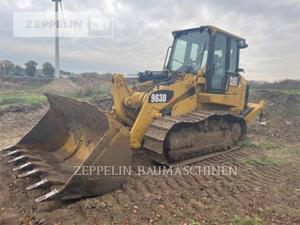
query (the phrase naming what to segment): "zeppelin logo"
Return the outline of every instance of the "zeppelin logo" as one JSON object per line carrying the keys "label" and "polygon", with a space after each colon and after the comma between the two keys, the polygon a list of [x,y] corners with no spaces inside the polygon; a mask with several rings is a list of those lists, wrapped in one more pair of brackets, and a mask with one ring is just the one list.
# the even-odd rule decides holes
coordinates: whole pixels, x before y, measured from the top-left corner
{"label": "zeppelin logo", "polygon": [[149,102],[152,103],[166,103],[170,101],[173,96],[173,91],[167,90],[160,90],[162,91],[157,91],[152,93],[149,98]]}

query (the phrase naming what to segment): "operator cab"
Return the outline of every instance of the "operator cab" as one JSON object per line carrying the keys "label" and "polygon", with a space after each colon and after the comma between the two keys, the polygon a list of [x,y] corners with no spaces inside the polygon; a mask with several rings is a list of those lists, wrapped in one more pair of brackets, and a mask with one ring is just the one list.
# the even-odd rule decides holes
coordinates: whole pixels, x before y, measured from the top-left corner
{"label": "operator cab", "polygon": [[174,40],[168,62],[164,65],[164,69],[172,73],[181,72],[186,73],[197,74],[199,70],[203,69],[205,71],[205,75],[207,79],[207,91],[211,93],[224,93],[228,82],[233,81],[238,83],[240,69],[239,68],[239,50],[248,47],[244,39],[213,26],[200,26],[202,27],[176,31],[173,32]]}

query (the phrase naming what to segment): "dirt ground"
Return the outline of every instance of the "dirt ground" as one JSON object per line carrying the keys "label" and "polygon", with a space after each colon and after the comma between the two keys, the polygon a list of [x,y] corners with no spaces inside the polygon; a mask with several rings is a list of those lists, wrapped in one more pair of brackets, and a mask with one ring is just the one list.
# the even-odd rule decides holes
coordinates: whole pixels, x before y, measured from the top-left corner
{"label": "dirt ground", "polygon": [[[0,157],[0,225],[21,224],[31,225],[36,224],[68,224],[122,224],[126,225],[141,224],[173,225],[178,224],[194,225],[198,224],[213,225],[239,224],[250,225],[268,224],[285,225],[300,224],[300,135],[299,118],[300,96],[273,91],[257,91],[251,94],[254,100],[264,98],[267,102],[265,117],[267,122],[265,126],[261,126],[256,122],[250,127],[248,135],[249,139],[240,150],[195,164],[199,166],[211,165],[216,166],[231,166],[237,168],[237,174],[229,176],[223,175],[147,176],[139,176],[135,174],[129,177],[121,189],[98,197],[69,202],[61,202],[55,201],[36,204],[34,199],[42,194],[41,190],[27,192],[24,188],[33,182],[29,179],[17,178],[17,173],[12,171],[13,165],[8,163],[5,157]],[[23,111],[8,112],[0,116],[0,149],[16,142],[33,127],[47,110],[47,106],[36,109]],[[111,104],[106,100],[97,102],[100,107],[106,108]]]}

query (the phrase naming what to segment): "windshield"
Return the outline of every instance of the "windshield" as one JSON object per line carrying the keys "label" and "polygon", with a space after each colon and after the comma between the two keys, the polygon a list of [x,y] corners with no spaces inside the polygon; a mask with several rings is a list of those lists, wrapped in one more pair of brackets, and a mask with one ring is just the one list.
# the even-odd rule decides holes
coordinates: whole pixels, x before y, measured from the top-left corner
{"label": "windshield", "polygon": [[204,30],[201,32],[198,30],[192,30],[194,31],[189,31],[180,35],[175,36],[175,40],[168,65],[168,67],[171,71],[175,71],[184,67],[190,67],[191,73],[197,73],[197,71],[205,67],[207,61],[209,41],[209,36],[208,32]]}

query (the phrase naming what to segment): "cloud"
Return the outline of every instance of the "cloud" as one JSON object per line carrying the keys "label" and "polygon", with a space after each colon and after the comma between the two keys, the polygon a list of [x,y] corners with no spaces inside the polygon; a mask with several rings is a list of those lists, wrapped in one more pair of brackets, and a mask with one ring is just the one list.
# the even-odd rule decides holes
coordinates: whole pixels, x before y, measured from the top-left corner
{"label": "cloud", "polygon": [[[189,0],[178,1],[154,0],[143,1],[135,0],[130,1],[120,0],[90,1],[63,0],[64,15],[71,11],[85,12],[108,12],[114,15],[114,38],[61,38],[61,65],[64,70],[77,71],[120,72],[133,73],[147,69],[157,70],[161,69],[167,48],[172,42],[171,31],[176,30],[210,24],[217,26],[243,37],[247,40],[249,47],[241,52],[241,65],[245,70],[247,79],[277,80],[287,78],[299,78],[300,50],[300,22],[299,17],[300,5],[299,1],[288,0],[284,1],[251,0],[237,1],[232,0],[220,1],[203,0],[205,1]],[[53,9],[53,3],[49,0],[38,0],[16,1],[2,0],[0,4],[1,17],[0,22],[0,58],[6,58],[21,64],[30,59],[34,59],[40,64],[46,61],[54,62],[53,40],[48,38],[35,38],[29,39],[13,37],[12,30],[13,24],[12,17],[13,11],[44,11]]]}

